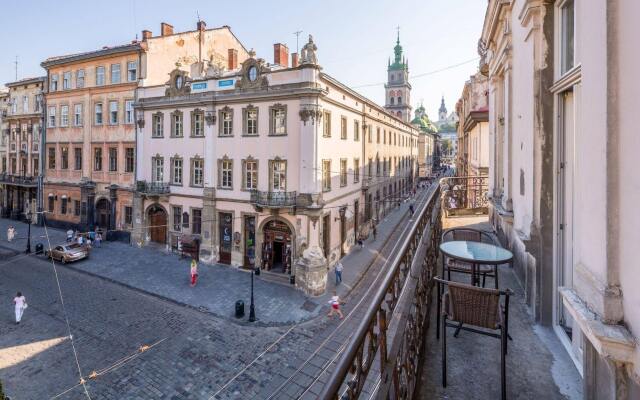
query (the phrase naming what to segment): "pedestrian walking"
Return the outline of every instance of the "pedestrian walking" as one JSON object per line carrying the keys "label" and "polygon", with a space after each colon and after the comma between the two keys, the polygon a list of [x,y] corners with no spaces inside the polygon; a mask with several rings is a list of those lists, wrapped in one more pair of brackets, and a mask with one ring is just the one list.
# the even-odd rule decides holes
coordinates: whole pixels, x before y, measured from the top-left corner
{"label": "pedestrian walking", "polygon": [[12,242],[15,237],[15,229],[13,226],[9,226],[9,227],[7,230],[7,238],[8,242]]}
{"label": "pedestrian walking", "polygon": [[15,308],[15,314],[16,324],[19,324],[21,320],[24,311],[28,306],[26,300],[26,299],[22,294],[21,292],[17,292],[17,294],[13,301]]}
{"label": "pedestrian walking", "polygon": [[197,263],[195,259],[192,259],[190,267],[190,270],[191,282],[190,286],[193,287],[196,285],[198,277],[198,267]]}
{"label": "pedestrian walking", "polygon": [[96,247],[101,247],[102,237],[101,233],[99,231],[96,235],[95,242]]}
{"label": "pedestrian walking", "polygon": [[414,214],[414,207],[413,203],[409,205],[409,210],[412,217]]}
{"label": "pedestrian walking", "polygon": [[375,225],[373,225],[372,232],[373,236],[373,240],[375,241],[377,236],[377,229]]}
{"label": "pedestrian walking", "polygon": [[357,242],[361,249],[365,248],[364,247],[364,241],[361,235],[359,235],[357,241]]}
{"label": "pedestrian walking", "polygon": [[340,319],[342,319],[345,317],[340,309],[340,306],[345,303],[341,301],[340,300],[340,299],[335,290],[334,289],[333,294],[333,295],[329,301],[329,303],[331,306],[330,310],[327,317],[331,317],[332,315],[337,313]]}
{"label": "pedestrian walking", "polygon": [[340,284],[342,281],[342,276],[343,266],[340,261],[339,259],[335,266],[335,272],[336,286]]}
{"label": "pedestrian walking", "polygon": [[79,234],[77,238],[77,244],[82,245],[84,242],[84,238],[82,234]]}

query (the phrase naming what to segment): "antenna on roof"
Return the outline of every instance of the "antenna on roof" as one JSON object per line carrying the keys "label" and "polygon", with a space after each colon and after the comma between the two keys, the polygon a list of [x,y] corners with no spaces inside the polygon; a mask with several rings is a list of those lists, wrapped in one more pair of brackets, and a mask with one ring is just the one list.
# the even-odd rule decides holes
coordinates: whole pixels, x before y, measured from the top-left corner
{"label": "antenna on roof", "polygon": [[297,31],[292,34],[296,35],[296,53],[299,53],[299,45],[298,43],[299,39],[299,35],[303,32],[300,30]]}

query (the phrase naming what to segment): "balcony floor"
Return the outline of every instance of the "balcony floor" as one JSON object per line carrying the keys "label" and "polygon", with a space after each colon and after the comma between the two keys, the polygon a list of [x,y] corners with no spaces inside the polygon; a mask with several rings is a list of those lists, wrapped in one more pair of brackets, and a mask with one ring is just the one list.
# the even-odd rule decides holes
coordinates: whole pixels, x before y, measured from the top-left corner
{"label": "balcony floor", "polygon": [[[509,331],[514,340],[508,342],[507,367],[507,399],[582,399],[582,379],[572,360],[551,328],[538,325],[528,313],[524,299],[524,292],[512,270],[506,265],[500,267],[500,288],[511,288],[515,293],[510,302]],[[417,399],[500,399],[500,340],[462,330],[457,339],[453,337],[454,329],[448,329],[447,339],[448,385],[445,389],[441,384],[441,342],[435,339],[435,321],[432,313],[427,340],[427,351],[422,367]],[[469,226],[488,231],[492,230],[486,216],[476,216],[447,218],[443,220],[443,227]],[[459,275],[452,279],[468,283],[468,276]],[[487,278],[487,286],[491,288],[492,281]]]}

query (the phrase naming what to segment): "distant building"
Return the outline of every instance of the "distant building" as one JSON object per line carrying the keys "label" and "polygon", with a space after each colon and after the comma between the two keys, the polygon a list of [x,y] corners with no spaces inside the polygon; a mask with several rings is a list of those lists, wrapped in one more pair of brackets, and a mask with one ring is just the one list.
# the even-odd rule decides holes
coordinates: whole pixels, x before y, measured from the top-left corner
{"label": "distant building", "polygon": [[452,162],[457,153],[457,125],[459,117],[455,110],[449,114],[445,105],[444,95],[441,100],[441,104],[438,113],[439,119],[435,123],[440,137],[441,157],[445,158]]}
{"label": "distant building", "polygon": [[431,122],[426,113],[424,106],[420,105],[415,111],[415,117],[410,123],[420,130],[420,134],[418,140],[418,177],[427,177],[431,176],[438,152],[438,131],[435,125]]}
{"label": "distant building", "polygon": [[394,59],[393,63],[389,59],[388,68],[388,81],[385,85],[386,99],[385,109],[392,114],[403,121],[408,123],[411,118],[411,106],[410,99],[411,86],[408,80],[408,62],[403,56],[398,33],[396,45],[394,48]]}
{"label": "distant building", "polygon": [[460,118],[457,128],[457,134],[458,150],[456,164],[456,172],[458,176],[470,176],[487,175],[489,166],[489,136],[488,113],[488,85],[487,78],[478,72],[465,83],[462,95],[456,106],[457,112]]}

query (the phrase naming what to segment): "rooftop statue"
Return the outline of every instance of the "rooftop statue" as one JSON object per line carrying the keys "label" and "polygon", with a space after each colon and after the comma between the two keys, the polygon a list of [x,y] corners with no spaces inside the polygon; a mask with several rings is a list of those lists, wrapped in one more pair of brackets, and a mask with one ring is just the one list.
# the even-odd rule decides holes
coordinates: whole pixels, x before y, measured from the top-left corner
{"label": "rooftop statue", "polygon": [[318,64],[316,55],[317,47],[313,41],[312,35],[309,35],[309,39],[308,43],[304,45],[301,51],[301,64]]}

